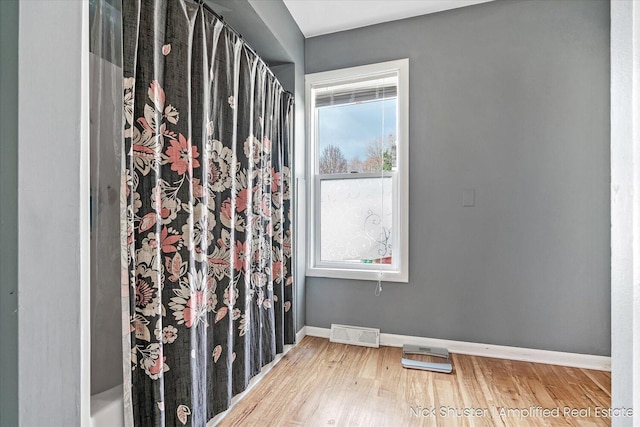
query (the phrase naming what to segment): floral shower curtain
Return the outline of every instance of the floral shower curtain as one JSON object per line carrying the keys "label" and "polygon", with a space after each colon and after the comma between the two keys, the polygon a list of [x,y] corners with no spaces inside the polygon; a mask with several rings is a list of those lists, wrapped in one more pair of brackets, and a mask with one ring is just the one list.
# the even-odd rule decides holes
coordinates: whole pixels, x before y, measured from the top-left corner
{"label": "floral shower curtain", "polygon": [[290,139],[293,116],[293,101],[262,61],[235,32],[201,5],[181,0],[132,0],[123,2],[124,142],[122,197],[123,293],[125,297],[125,337],[129,351],[125,350],[125,419],[129,425],[202,425],[229,406],[232,396],[244,390],[253,376],[283,350],[283,345],[294,343],[292,267]]}

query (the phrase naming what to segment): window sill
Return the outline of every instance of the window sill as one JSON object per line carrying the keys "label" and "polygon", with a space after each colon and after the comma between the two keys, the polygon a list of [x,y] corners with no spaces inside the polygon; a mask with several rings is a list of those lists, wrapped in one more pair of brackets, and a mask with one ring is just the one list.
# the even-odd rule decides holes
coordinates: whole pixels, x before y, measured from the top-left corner
{"label": "window sill", "polygon": [[352,268],[347,269],[333,268],[307,267],[306,272],[306,276],[311,277],[336,278],[342,279],[376,281],[381,277],[381,282],[389,282],[408,283],[408,275],[406,271],[389,270],[381,272],[377,270],[368,270]]}

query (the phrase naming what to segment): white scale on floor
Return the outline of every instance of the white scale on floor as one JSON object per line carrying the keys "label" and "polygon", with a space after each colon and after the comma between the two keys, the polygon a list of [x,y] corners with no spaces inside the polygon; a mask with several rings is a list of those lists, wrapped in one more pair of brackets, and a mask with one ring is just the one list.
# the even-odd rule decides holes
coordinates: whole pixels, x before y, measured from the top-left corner
{"label": "white scale on floor", "polygon": [[[426,347],[404,344],[403,349],[401,363],[404,368],[424,370],[446,373],[452,373],[452,367],[448,351],[446,348]],[[442,359],[445,360],[442,362],[428,362],[409,358],[413,355],[426,356]]]}

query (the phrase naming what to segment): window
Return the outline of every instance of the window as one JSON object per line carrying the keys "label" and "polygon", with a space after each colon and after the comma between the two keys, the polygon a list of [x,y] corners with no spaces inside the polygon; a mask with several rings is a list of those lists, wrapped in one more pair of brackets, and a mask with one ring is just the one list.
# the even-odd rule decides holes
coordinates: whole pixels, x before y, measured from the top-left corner
{"label": "window", "polygon": [[311,276],[408,282],[408,59],[306,75],[306,83],[309,153],[309,209],[311,220],[309,238],[307,275]]}

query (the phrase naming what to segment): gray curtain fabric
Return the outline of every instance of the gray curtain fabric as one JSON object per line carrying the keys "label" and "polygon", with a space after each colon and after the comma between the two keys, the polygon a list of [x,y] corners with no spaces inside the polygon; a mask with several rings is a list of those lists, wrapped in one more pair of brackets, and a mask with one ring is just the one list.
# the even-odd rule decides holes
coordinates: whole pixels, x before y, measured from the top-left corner
{"label": "gray curtain fabric", "polygon": [[125,325],[131,351],[126,361],[125,401],[127,422],[140,426],[171,425],[203,426],[216,414],[228,408],[232,396],[244,390],[251,379],[288,344],[294,344],[292,256],[290,141],[293,113],[292,95],[284,91],[265,65],[230,28],[200,5],[180,0],[130,0],[123,3],[124,142],[122,200],[123,291],[129,296]]}

